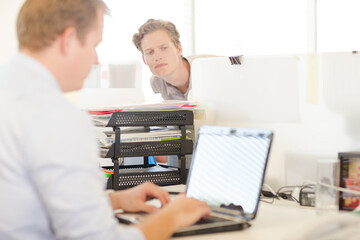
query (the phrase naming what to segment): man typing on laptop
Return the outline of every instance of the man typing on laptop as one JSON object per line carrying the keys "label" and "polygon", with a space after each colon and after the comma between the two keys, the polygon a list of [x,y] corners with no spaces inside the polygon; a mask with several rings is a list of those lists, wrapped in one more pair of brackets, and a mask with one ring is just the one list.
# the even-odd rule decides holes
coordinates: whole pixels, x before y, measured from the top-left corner
{"label": "man typing on laptop", "polygon": [[[218,126],[200,126],[195,149],[186,186],[186,195],[193,198],[204,201],[211,207],[210,221],[203,221],[192,226],[179,228],[175,233],[175,236],[179,236],[226,231],[241,230],[250,226],[250,223],[256,216],[267,164],[270,152],[273,136],[273,132],[269,130],[224,127]],[[141,216],[135,217],[133,216],[124,220],[137,222],[142,220]],[[117,217],[124,219],[121,214]]]}

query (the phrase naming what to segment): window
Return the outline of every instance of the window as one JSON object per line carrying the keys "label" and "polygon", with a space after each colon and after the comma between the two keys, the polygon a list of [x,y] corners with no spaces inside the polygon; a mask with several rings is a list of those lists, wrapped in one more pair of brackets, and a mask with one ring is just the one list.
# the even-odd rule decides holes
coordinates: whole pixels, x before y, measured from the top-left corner
{"label": "window", "polygon": [[[105,24],[103,41],[98,48],[99,59],[103,66],[107,64],[122,61],[138,61],[142,68],[142,89],[146,95],[152,94],[149,82],[151,73],[142,60],[141,53],[132,45],[132,37],[140,25],[150,18],[169,20],[175,23],[181,35],[181,40],[185,56],[195,54],[238,55],[295,54],[316,50],[320,52],[345,51],[360,50],[360,32],[357,25],[360,21],[360,15],[356,13],[360,6],[360,0],[253,0],[179,0],[175,1],[163,0],[135,0],[129,1],[105,0],[112,12],[112,16],[105,19]],[[103,79],[109,77],[107,72],[99,74]],[[106,82],[102,87],[106,86]]]}
{"label": "window", "polygon": [[303,0],[242,0],[195,0],[195,49],[197,54],[208,53],[223,55],[239,55],[243,54],[252,55],[301,53],[307,51],[307,20],[308,2]]}
{"label": "window", "polygon": [[317,33],[318,31],[317,40],[318,43],[317,48],[318,52],[332,52],[347,51],[360,50],[360,15],[358,12],[360,8],[360,1],[356,0],[318,0],[317,13]]}

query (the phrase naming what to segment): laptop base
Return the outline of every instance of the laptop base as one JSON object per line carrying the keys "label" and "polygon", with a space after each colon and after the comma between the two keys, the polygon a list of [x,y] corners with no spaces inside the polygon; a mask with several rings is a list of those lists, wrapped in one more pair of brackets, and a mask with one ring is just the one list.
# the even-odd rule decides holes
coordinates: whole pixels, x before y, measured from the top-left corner
{"label": "laptop base", "polygon": [[213,228],[201,229],[194,230],[190,231],[179,232],[175,232],[173,235],[173,237],[177,237],[194,235],[205,234],[220,232],[238,231],[241,230],[245,229],[251,226],[249,223],[239,223],[241,224],[237,224],[226,226],[222,226]]}

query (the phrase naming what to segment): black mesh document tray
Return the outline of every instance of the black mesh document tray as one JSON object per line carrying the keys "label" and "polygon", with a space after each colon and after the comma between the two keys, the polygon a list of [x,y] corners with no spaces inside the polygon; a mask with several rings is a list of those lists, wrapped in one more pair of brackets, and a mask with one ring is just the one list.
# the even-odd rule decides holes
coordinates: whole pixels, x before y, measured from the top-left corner
{"label": "black mesh document tray", "polygon": [[115,112],[112,116],[107,125],[107,127],[122,126],[157,126],[180,125],[193,125],[193,111],[183,110],[181,111],[153,111],[145,112],[147,111],[141,112]]}
{"label": "black mesh document tray", "polygon": [[131,169],[119,169],[119,177],[118,186],[113,186],[114,181],[113,180],[113,175],[110,176],[107,187],[109,189],[117,189],[119,190],[124,189],[141,184],[147,182],[152,182],[160,186],[172,185],[180,183],[180,174],[178,169],[165,168],[157,167],[151,167],[153,168]]}
{"label": "black mesh document tray", "polygon": [[185,140],[184,144],[181,140],[171,140],[173,141],[153,142],[149,142],[127,143],[121,143],[115,150],[115,143],[111,146],[105,158],[116,157],[114,158],[123,157],[149,156],[160,155],[168,155],[191,154],[193,150],[193,144],[192,140]]}
{"label": "black mesh document tray", "polygon": [[[122,189],[137,185],[149,181],[159,185],[168,185],[186,183],[186,169],[185,165],[186,161],[185,155],[193,153],[193,141],[186,138],[186,126],[193,125],[193,111],[182,110],[180,111],[148,111],[126,112],[117,112],[113,113],[106,127],[112,127],[115,134],[115,142],[111,146],[105,157],[111,158],[114,164],[114,174],[109,177],[107,187],[115,190]],[[121,131],[120,127],[133,127],[136,126],[177,126],[181,132],[180,140],[159,141],[147,142],[120,142],[121,136]],[[164,168],[156,167],[150,167],[148,161],[148,156],[159,156],[161,155],[177,155],[179,160],[179,169]],[[138,156],[144,156],[144,165],[139,165],[139,168],[130,169],[126,169],[126,166],[120,166],[119,158],[128,157],[136,157]]]}

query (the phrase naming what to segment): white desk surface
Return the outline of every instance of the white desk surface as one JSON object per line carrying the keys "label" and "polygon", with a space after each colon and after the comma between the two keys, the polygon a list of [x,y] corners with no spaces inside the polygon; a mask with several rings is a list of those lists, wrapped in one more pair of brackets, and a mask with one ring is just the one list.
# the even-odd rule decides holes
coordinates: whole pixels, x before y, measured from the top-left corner
{"label": "white desk surface", "polygon": [[[202,239],[212,240],[213,239],[243,240],[284,239],[308,239],[308,237],[304,238],[304,234],[316,226],[324,226],[324,222],[329,222],[329,220],[338,219],[349,216],[348,212],[341,212],[336,214],[324,216],[320,216],[316,214],[314,207],[304,207],[295,202],[286,200],[274,200],[273,204],[266,203],[261,201],[258,210],[257,216],[251,223],[252,226],[247,229],[239,231],[206,234],[183,237],[172,238],[175,239],[185,239],[189,240]],[[169,191],[185,191],[185,186],[183,185],[164,187]],[[354,217],[359,227],[356,229],[360,229],[360,217],[351,215],[350,217]],[[351,229],[353,230],[360,234],[360,230]],[[338,238],[342,240],[346,238]]]}

